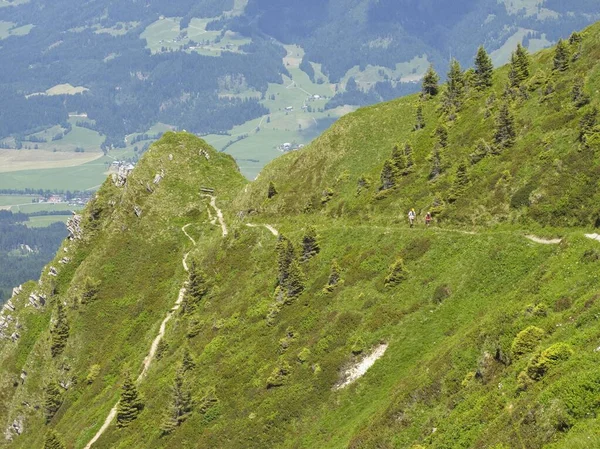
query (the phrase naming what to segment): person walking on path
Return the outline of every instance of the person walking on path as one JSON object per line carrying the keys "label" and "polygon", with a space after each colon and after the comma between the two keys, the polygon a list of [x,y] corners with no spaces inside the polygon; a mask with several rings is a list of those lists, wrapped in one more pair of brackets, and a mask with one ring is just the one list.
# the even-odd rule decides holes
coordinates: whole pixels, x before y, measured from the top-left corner
{"label": "person walking on path", "polygon": [[425,221],[426,227],[430,227],[429,226],[432,220],[432,217],[430,212],[427,212],[426,216],[425,217]]}
{"label": "person walking on path", "polygon": [[409,211],[408,216],[409,223],[411,228],[414,226],[414,222],[416,217],[416,214],[414,208]]}

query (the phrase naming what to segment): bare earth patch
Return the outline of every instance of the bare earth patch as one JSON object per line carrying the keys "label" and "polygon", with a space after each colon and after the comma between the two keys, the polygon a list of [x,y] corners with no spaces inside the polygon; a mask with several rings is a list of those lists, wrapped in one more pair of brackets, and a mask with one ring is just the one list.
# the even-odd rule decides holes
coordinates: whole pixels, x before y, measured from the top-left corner
{"label": "bare earth patch", "polygon": [[388,344],[384,343],[377,346],[373,351],[358,362],[349,367],[342,373],[341,380],[334,388],[334,390],[339,390],[344,388],[351,384],[361,377],[373,366],[375,362],[383,356],[388,348]]}
{"label": "bare earth patch", "polygon": [[101,152],[86,152],[82,153],[68,152],[56,152],[41,150],[22,150],[0,149],[0,172],[11,172],[25,170],[72,167],[81,165],[95,160],[103,156]]}

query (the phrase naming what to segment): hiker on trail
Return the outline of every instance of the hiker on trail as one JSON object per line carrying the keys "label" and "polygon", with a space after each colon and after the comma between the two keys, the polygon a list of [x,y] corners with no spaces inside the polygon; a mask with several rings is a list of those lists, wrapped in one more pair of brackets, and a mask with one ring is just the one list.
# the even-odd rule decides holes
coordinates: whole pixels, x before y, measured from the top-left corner
{"label": "hiker on trail", "polygon": [[425,223],[428,228],[432,220],[432,217],[430,212],[427,212],[426,216],[425,217]]}
{"label": "hiker on trail", "polygon": [[413,227],[415,218],[416,218],[416,214],[414,209],[411,209],[408,214],[408,217],[411,229]]}

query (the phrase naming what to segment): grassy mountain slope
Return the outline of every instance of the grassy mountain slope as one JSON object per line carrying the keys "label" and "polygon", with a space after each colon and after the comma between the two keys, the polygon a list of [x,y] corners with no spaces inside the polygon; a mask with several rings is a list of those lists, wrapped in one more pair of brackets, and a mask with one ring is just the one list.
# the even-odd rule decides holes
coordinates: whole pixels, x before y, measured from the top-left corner
{"label": "grassy mountain slope", "polygon": [[[598,283],[599,243],[582,235],[595,221],[593,201],[597,193],[593,129],[585,147],[578,142],[579,120],[597,101],[578,109],[571,105],[570,95],[576,76],[586,76],[585,90],[591,94],[597,89],[600,25],[586,30],[580,56],[566,72],[552,72],[552,50],[533,57],[531,76],[508,102],[517,122],[515,145],[467,167],[468,182],[456,193],[456,166],[471,153],[480,138],[492,144],[495,118],[503,101],[508,69],[494,73],[495,86],[481,94],[470,88],[454,121],[439,111],[440,97],[424,102],[425,130],[413,131],[417,96],[361,110],[345,118],[308,148],[282,157],[268,166],[258,180],[247,185],[230,157],[215,152],[201,140],[184,133],[169,133],[153,146],[121,188],[109,179],[83,214],[83,239],[66,243],[51,265],[59,272],[53,277],[47,267],[38,286],[30,282],[12,301],[17,311],[3,310],[12,317],[6,336],[17,330],[20,338],[4,338],[0,347],[0,423],[25,430],[20,437],[10,430],[1,445],[13,448],[41,447],[47,429],[55,429],[69,447],[84,448],[117,401],[127,368],[135,379],[165,316],[174,310],[156,357],[138,386],[145,407],[127,427],[108,426],[93,448],[217,447],[222,448],[584,448],[598,446],[600,377],[598,373]],[[414,171],[398,178],[396,187],[379,192],[380,172],[394,145],[409,141],[413,145]],[[341,390],[342,372],[384,342],[388,350],[361,379]],[[443,150],[442,174],[429,181],[436,127],[448,125],[449,144]],[[434,227],[407,228],[403,215],[413,205],[421,215],[438,197]],[[64,352],[53,355],[59,309],[65,309],[69,328]],[[321,251],[308,260],[301,261],[309,226],[314,226]],[[166,413],[176,404],[189,403],[193,405],[165,432]],[[525,238],[528,233],[561,235],[561,244],[545,245]],[[214,188],[214,207],[222,210],[228,233],[224,233],[202,188]],[[32,291],[46,293],[49,302],[41,309],[25,306]],[[49,385],[61,383],[54,414],[48,413]],[[173,309],[181,286],[189,289],[181,309]],[[194,275],[187,279],[182,259]],[[271,181],[276,191],[267,199]]]}

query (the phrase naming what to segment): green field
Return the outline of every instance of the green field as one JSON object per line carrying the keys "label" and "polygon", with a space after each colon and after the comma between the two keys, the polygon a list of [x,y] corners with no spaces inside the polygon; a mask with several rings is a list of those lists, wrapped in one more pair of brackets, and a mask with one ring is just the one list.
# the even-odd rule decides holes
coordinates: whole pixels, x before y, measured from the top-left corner
{"label": "green field", "polygon": [[28,221],[23,223],[30,228],[39,228],[46,227],[54,223],[60,222],[65,223],[71,217],[70,213],[69,215],[62,215],[40,216],[30,217]]}
{"label": "green field", "polygon": [[[35,26],[31,24],[19,27],[17,27],[15,23],[11,22],[4,21],[0,21],[0,40],[4,39],[10,36],[20,36],[27,35],[31,30]],[[0,2],[0,7],[2,7],[4,3]]]}
{"label": "green field", "polygon": [[0,208],[16,205],[24,204],[28,204],[32,202],[32,199],[37,198],[37,196],[21,195],[0,195]]}

